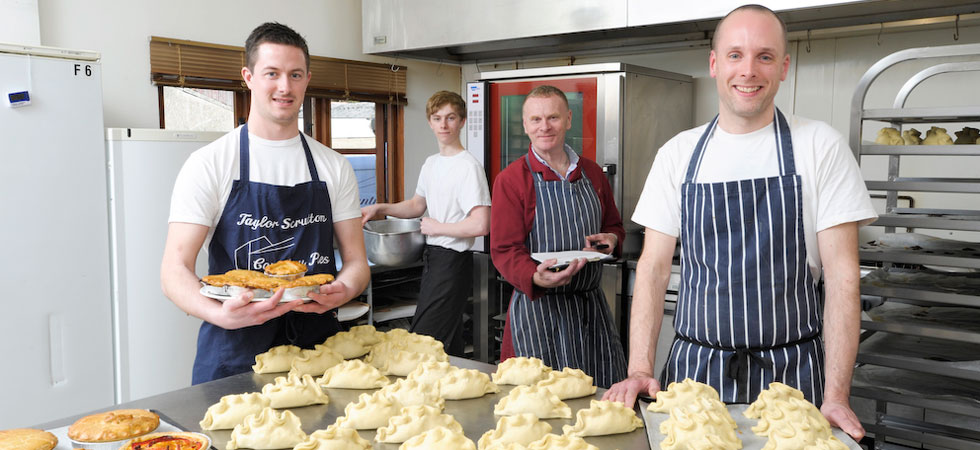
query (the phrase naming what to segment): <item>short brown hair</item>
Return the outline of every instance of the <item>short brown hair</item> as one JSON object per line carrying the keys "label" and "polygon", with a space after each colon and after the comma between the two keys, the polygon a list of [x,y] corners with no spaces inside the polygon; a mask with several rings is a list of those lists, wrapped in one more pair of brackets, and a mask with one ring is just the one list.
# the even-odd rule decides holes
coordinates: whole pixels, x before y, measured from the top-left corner
{"label": "short brown hair", "polygon": [[753,11],[761,13],[767,13],[776,19],[780,25],[784,44],[784,52],[788,51],[788,41],[787,28],[785,22],[773,11],[769,8],[758,4],[747,4],[738,7],[731,11],[722,19],[717,24],[711,39],[711,49],[715,50],[716,37],[724,22],[732,15],[737,12],[744,11]]}
{"label": "short brown hair", "polygon": [[250,71],[254,70],[256,55],[259,46],[264,43],[270,43],[286,45],[300,48],[304,53],[306,65],[306,69],[309,70],[310,60],[310,56],[307,44],[304,38],[294,30],[287,26],[276,22],[267,22],[255,28],[250,34],[246,41],[245,47],[246,59],[246,66]]}
{"label": "short brown hair", "polygon": [[522,105],[530,98],[544,98],[554,96],[560,98],[563,102],[567,110],[570,109],[567,97],[564,92],[556,87],[549,85],[541,85],[532,89],[526,96]]}
{"label": "short brown hair", "polygon": [[460,95],[454,92],[442,90],[435,93],[428,99],[426,106],[426,117],[429,117],[447,104],[451,106],[455,113],[461,118],[466,118],[466,104]]}

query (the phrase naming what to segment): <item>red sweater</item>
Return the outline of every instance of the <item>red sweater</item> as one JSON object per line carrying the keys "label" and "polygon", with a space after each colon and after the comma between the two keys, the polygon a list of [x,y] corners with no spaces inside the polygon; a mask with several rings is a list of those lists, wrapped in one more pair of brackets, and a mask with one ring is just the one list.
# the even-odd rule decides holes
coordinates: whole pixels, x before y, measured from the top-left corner
{"label": "red sweater", "polygon": [[[527,165],[527,156],[522,156],[504,169],[495,179],[492,192],[490,243],[490,251],[493,264],[510,284],[533,299],[538,298],[544,293],[544,289],[534,285],[532,278],[538,264],[531,257],[526,242],[532,227],[535,213],[536,199],[533,177]],[[619,239],[614,254],[619,255],[625,232],[610,184],[599,166],[591,160],[580,158],[577,166],[567,179],[571,181],[578,180],[584,172],[596,190],[600,201],[602,218],[600,233],[614,233]],[[560,181],[559,177],[549,168],[532,156],[530,160],[532,169],[542,174],[545,181]]]}

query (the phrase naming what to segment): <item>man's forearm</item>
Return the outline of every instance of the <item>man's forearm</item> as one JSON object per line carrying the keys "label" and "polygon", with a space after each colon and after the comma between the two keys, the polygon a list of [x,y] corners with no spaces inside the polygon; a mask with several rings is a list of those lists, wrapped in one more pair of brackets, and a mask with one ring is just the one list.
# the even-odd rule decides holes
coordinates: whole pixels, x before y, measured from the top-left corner
{"label": "man's forearm", "polygon": [[664,314],[665,293],[670,274],[670,264],[667,265],[666,275],[661,268],[649,267],[654,264],[640,261],[637,266],[631,309],[630,322],[630,346],[628,368],[628,375],[643,374],[656,378],[653,373],[656,356],[656,350]]}
{"label": "man's forearm", "polygon": [[846,223],[819,232],[817,236],[824,272],[826,294],[824,310],[823,328],[825,359],[825,401],[833,401],[847,404],[859,340],[860,326],[860,269],[857,248],[857,226],[853,223]]}

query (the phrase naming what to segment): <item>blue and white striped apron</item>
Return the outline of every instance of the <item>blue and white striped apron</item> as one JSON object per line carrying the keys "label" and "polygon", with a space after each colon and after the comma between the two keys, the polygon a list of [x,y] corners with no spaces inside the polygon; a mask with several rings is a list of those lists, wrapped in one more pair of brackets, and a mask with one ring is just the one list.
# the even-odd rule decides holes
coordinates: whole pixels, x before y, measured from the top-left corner
{"label": "blue and white striped apron", "polygon": [[808,400],[819,406],[823,395],[823,361],[819,289],[807,263],[802,217],[803,201],[800,176],[796,173],[790,129],[783,115],[776,109],[774,121],[780,176],[713,183],[695,183],[704,155],[706,144],[717,125],[717,116],[708,126],[695,148],[682,186],[681,219],[681,283],[674,325],[677,333],[661,378],[664,384],[689,378],[714,386],[726,403],[751,402],[774,380],[801,389]]}
{"label": "blue and white striped apron", "polygon": [[[595,385],[606,388],[626,377],[626,362],[620,339],[612,323],[610,310],[600,289],[601,264],[589,263],[584,266],[567,285],[546,290],[544,295],[532,301],[522,292],[515,290],[510,305],[511,328],[516,356],[539,357],[547,365],[557,370],[567,367],[580,369],[594,378]],[[583,171],[579,180],[571,183],[567,180],[545,181],[542,174],[531,169],[529,150],[526,161],[534,179],[536,201],[534,221],[526,243],[532,253],[579,250],[585,245],[585,237],[600,232],[602,212],[599,198],[591,182]]]}

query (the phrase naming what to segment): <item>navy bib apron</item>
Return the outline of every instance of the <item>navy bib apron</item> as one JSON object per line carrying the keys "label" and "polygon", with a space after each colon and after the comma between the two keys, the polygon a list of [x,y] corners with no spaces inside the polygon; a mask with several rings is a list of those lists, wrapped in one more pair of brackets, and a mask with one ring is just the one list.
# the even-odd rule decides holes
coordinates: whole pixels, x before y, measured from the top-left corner
{"label": "navy bib apron", "polygon": [[[626,377],[626,361],[619,337],[612,324],[611,314],[600,287],[601,265],[591,263],[585,265],[567,285],[546,290],[544,295],[533,301],[525,294],[515,289],[510,304],[511,334],[516,355],[542,359],[545,364],[557,370],[567,367],[580,369],[594,378],[595,385],[606,388]],[[534,221],[526,243],[531,253],[579,250],[584,246],[586,236],[600,232],[602,214],[600,200],[591,182],[583,171],[579,180],[572,182],[567,180],[545,181],[542,175],[530,168],[530,149],[526,161],[534,179],[536,201]]]}
{"label": "navy bib apron", "polygon": [[[292,186],[281,186],[249,181],[249,145],[247,124],[240,129],[240,178],[233,182],[230,195],[213,234],[209,249],[209,274],[223,273],[232,269],[245,269],[261,271],[269,264],[286,259],[301,261],[308,266],[308,274],[336,274],[333,247],[333,222],[331,204],[326,184],[319,179],[311,151],[304,136],[300,136],[312,180]],[[204,321],[200,327],[192,379],[195,384],[249,371],[255,362],[254,357],[274,346],[290,344],[310,349],[341,329],[334,310],[323,314],[291,312],[262,324],[229,331]]]}
{"label": "navy bib apron", "polygon": [[706,145],[717,125],[717,116],[708,126],[693,152],[682,188],[681,215],[681,283],[674,323],[676,334],[662,377],[663,385],[689,378],[714,386],[725,403],[752,402],[770,382],[777,381],[799,388],[807,399],[819,407],[823,393],[823,346],[820,338],[822,305],[817,284],[807,263],[802,216],[803,200],[800,177],[796,172],[790,130],[785,118],[777,108],[773,122],[780,172],[780,176],[713,183],[695,183],[705,151]]}

